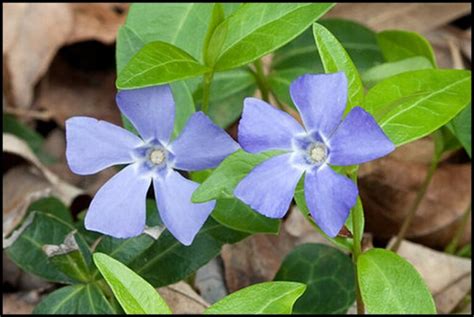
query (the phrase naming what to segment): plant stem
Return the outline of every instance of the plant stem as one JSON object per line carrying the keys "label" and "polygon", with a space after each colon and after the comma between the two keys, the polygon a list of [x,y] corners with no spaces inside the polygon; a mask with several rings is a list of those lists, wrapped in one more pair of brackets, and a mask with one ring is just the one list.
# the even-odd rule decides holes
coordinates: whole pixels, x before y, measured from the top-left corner
{"label": "plant stem", "polygon": [[[361,315],[365,314],[365,310],[364,305],[362,298],[358,281],[357,262],[358,258],[361,253],[361,238],[359,235],[361,228],[358,227],[359,223],[357,220],[357,212],[361,212],[361,210],[356,210],[360,207],[358,207],[357,202],[354,208],[351,213],[353,229],[353,247],[352,258],[354,266],[355,274],[356,298],[357,314]],[[357,186],[357,172],[349,174],[351,178]]]}
{"label": "plant stem", "polygon": [[414,202],[411,207],[403,223],[395,241],[395,242],[391,248],[392,251],[396,252],[400,246],[401,242],[405,236],[410,225],[415,216],[420,204],[422,200],[425,195],[435,171],[438,165],[441,155],[441,151],[435,150],[431,164],[426,176],[423,182],[419,191],[418,192]]}
{"label": "plant stem", "polygon": [[202,101],[201,110],[206,114],[208,113],[209,101],[210,90],[212,81],[214,74],[213,70],[212,72],[206,73],[203,76],[203,90]]}
{"label": "plant stem", "polygon": [[262,95],[262,99],[267,102],[269,101],[269,90],[268,85],[264,72],[263,65],[260,59],[259,59],[254,62],[255,70],[254,74],[256,78],[257,84]]}
{"label": "plant stem", "polygon": [[464,212],[462,219],[455,233],[453,238],[446,248],[445,247],[445,252],[448,253],[453,254],[455,253],[458,246],[459,241],[463,235],[465,226],[468,220],[471,213],[471,207],[472,201]]}

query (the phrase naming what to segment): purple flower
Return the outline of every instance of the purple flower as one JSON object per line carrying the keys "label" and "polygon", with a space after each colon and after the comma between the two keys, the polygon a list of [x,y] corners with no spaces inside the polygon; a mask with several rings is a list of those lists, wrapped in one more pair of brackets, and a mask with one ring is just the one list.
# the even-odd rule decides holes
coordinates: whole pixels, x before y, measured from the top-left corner
{"label": "purple flower", "polygon": [[238,185],[234,191],[235,196],[265,216],[272,218],[282,218],[290,206],[294,191],[301,176],[305,173],[304,185],[306,202],[312,216],[320,228],[330,237],[336,236],[344,224],[352,207],[355,203],[358,193],[357,187],[350,179],[334,172],[328,164],[344,166],[359,164],[387,155],[395,149],[394,145],[383,132],[372,116],[360,107],[354,107],[341,123],[346,104],[348,87],[346,77],[343,72],[331,74],[313,75],[309,74],[301,76],[291,83],[290,94],[293,101],[301,115],[304,124],[304,128],[291,116],[258,99],[246,97],[238,134],[239,142],[246,151],[253,153],[270,150],[283,150],[287,152],[271,158],[256,166]]}
{"label": "purple flower", "polygon": [[140,134],[142,139],[122,128],[107,122],[87,117],[74,117],[66,120],[66,138],[67,142],[66,155],[69,166],[74,173],[82,175],[93,174],[108,167],[119,164],[129,164],[102,186],[93,199],[85,218],[85,228],[120,238],[133,237],[143,232],[145,226],[146,210],[145,203],[147,192],[152,181],[159,212],[162,220],[170,232],[184,245],[189,245],[215,206],[215,201],[196,204],[191,202],[191,196],[198,184],[185,178],[173,169],[193,171],[215,167],[227,156],[237,150],[239,146],[235,141],[200,111],[192,115],[178,138],[170,142],[174,124],[175,106],[171,90],[168,85],[140,89],[119,91],[116,100],[121,112],[129,119]]}

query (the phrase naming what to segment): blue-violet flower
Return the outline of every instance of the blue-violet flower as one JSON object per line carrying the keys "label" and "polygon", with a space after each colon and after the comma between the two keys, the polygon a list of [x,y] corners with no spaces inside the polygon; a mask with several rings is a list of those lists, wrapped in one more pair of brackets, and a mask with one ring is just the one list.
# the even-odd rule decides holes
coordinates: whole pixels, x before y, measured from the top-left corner
{"label": "blue-violet flower", "polygon": [[179,136],[170,143],[170,138],[174,127],[175,105],[170,87],[164,85],[139,89],[119,91],[116,97],[116,101],[121,111],[132,123],[142,138],[118,126],[88,117],[74,117],[66,120],[66,156],[69,166],[74,173],[82,175],[94,174],[108,167],[119,164],[129,164],[104,184],[99,190],[92,201],[85,218],[85,227],[89,230],[96,231],[118,238],[127,238],[141,234],[145,228],[146,208],[145,200],[151,181],[153,185],[158,209],[163,222],[171,233],[184,245],[189,245],[215,206],[215,201],[195,204],[191,202],[191,196],[198,184],[185,178],[173,169],[193,171],[215,167],[227,156],[237,150],[239,146],[224,130],[217,126],[202,112],[193,113]]}
{"label": "blue-violet flower", "polygon": [[347,79],[343,72],[331,74],[306,74],[293,81],[290,86],[290,95],[302,118],[304,128],[291,116],[258,99],[246,97],[238,132],[238,140],[244,150],[254,153],[270,150],[284,150],[285,153],[273,157],[256,166],[237,186],[234,191],[235,196],[263,215],[272,218],[282,218],[287,211],[299,180],[305,172],[304,185],[305,199],[310,212],[317,225],[330,237],[336,236],[344,224],[357,199],[358,191],[356,185],[348,178],[333,171],[329,165],[347,166],[363,163],[386,155],[394,150],[395,146],[387,137],[371,115],[359,107],[354,107],[341,122],[346,105],[348,88]]}

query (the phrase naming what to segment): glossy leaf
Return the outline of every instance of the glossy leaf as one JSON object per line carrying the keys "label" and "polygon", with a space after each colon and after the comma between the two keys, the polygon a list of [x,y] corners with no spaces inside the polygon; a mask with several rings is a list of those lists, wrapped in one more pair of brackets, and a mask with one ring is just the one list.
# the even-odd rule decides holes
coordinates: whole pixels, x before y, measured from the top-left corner
{"label": "glossy leaf", "polygon": [[171,310],[153,286],[148,283],[142,278],[119,261],[102,253],[94,253],[93,257],[94,262],[112,290],[115,296],[127,314],[172,314]]}
{"label": "glossy leaf", "polygon": [[358,256],[357,266],[358,270],[358,280],[362,297],[366,311],[370,314],[436,314],[436,309],[432,296],[420,275],[411,264],[393,252],[383,249],[372,249]]}
{"label": "glossy leaf", "polygon": [[[211,87],[209,101],[209,110],[208,114],[213,121],[221,127],[226,128],[238,119],[241,114],[243,106],[243,98],[254,95],[256,88],[256,81],[254,76],[247,69],[238,69],[219,73],[215,73]],[[202,85],[194,92],[194,98],[198,104],[202,102]]]}
{"label": "glossy leaf", "polygon": [[234,243],[246,237],[248,234],[242,232],[238,232],[225,227],[215,221],[210,217],[195,238],[193,242],[190,246],[184,246],[178,241],[166,230],[161,235],[151,246],[127,266],[140,275],[155,287],[159,287],[177,282],[185,278],[219,254],[221,247],[224,243]]}
{"label": "glossy leaf", "polygon": [[355,274],[353,265],[349,256],[334,248],[321,244],[308,243],[299,246],[292,250],[284,259],[274,279],[280,281],[291,281],[303,283],[307,285],[307,290],[296,302],[294,308],[294,313],[299,314],[345,314],[347,310],[355,301]]}
{"label": "glossy leaf", "polygon": [[306,287],[304,284],[292,282],[266,282],[253,285],[240,290],[225,297],[208,308],[204,313],[207,314],[290,314],[295,301],[305,292]]}
{"label": "glossy leaf", "polygon": [[368,91],[365,100],[365,107],[367,111],[371,112],[388,137],[398,146],[415,140],[431,133],[448,122],[462,110],[471,101],[471,75],[469,71],[461,70],[433,70],[422,70],[403,73],[389,78],[381,82]]}
{"label": "glossy leaf", "polygon": [[385,59],[389,62],[394,62],[408,58],[418,56],[422,56],[428,59],[431,63],[433,67],[437,67],[435,58],[432,47],[428,41],[418,33],[398,30],[386,30],[388,31],[383,31],[377,34],[377,39]]}
{"label": "glossy leaf", "polygon": [[268,3],[245,3],[238,8],[230,17],[217,27],[210,41],[211,46],[220,41],[225,33],[225,38],[215,64],[215,69],[219,71],[237,67],[249,63],[266,54],[282,46],[300,34],[316,20],[329,10],[334,4],[316,3],[318,4]]}
{"label": "glossy leaf", "polygon": [[346,110],[347,111],[353,107],[362,105],[364,95],[364,91],[360,77],[358,72],[350,57],[341,44],[325,27],[317,23],[316,22],[313,26],[314,39],[326,73],[333,73],[342,71],[346,74],[348,82],[348,106]]}
{"label": "glossy leaf", "polygon": [[209,69],[197,61],[190,55],[177,47],[167,43],[159,41],[155,41],[144,45],[130,60],[124,68],[118,75],[116,85],[118,89],[128,89],[145,87],[162,84],[197,76],[209,71]]}
{"label": "glossy leaf", "polygon": [[215,3],[212,12],[204,41],[203,51],[204,61],[206,65],[211,65],[219,52],[225,38],[223,38],[218,43],[214,42],[214,45],[209,45],[212,36],[217,26],[224,21],[225,17],[224,6],[220,3]]}
{"label": "glossy leaf", "polygon": [[362,75],[362,80],[366,87],[371,87],[383,80],[389,77],[405,72],[425,69],[429,69],[433,68],[432,64],[427,58],[420,56],[416,56],[418,57],[413,57],[394,62],[384,63],[369,69],[364,73]]}
{"label": "glossy leaf", "polygon": [[202,61],[203,44],[208,25],[214,5],[211,3],[135,3],[131,5],[127,18],[126,26],[131,29],[146,43],[154,41],[162,41],[172,44],[188,53],[198,61]]}
{"label": "glossy leaf", "polygon": [[[343,250],[350,252],[352,251],[352,245],[353,243],[352,239],[338,236],[332,238],[328,236],[317,226],[312,218],[311,218],[309,209],[308,209],[304,192],[304,175],[298,183],[297,188],[296,186],[294,198],[297,206],[300,211],[320,234],[322,234],[326,239],[330,241]],[[345,225],[352,231],[352,219],[350,214],[348,218]]]}
{"label": "glossy leaf", "polygon": [[[62,283],[75,283],[74,279],[69,277],[56,268],[42,249],[44,245],[49,244],[58,245],[62,243],[67,235],[75,229],[70,219],[70,214],[63,204],[52,198],[48,198],[31,205],[28,212],[31,218],[31,223],[25,225],[24,230],[6,251],[7,255],[23,270],[34,274],[47,280]],[[81,236],[77,234],[77,240],[84,255],[88,252],[85,242]],[[90,262],[90,258],[85,257],[88,264]]]}
{"label": "glossy leaf", "polygon": [[208,201],[213,199],[224,198],[234,198],[233,190],[242,179],[256,166],[265,160],[282,152],[280,151],[270,151],[263,153],[255,154],[251,154],[240,149],[224,159],[221,163],[214,171],[194,192],[192,196],[192,201],[196,203]]}
{"label": "glossy leaf", "polygon": [[470,105],[466,107],[448,124],[448,127],[454,134],[460,142],[465,149],[470,158],[471,156],[471,135],[472,131],[471,128],[472,104],[468,104]]}
{"label": "glossy leaf", "polygon": [[278,233],[281,221],[278,219],[272,219],[264,216],[258,213],[248,206],[239,200],[234,198],[234,199],[218,199],[216,206],[211,215],[213,219],[225,226],[235,230],[250,233],[271,233],[276,234]]}
{"label": "glossy leaf", "polygon": [[33,314],[112,314],[117,313],[113,306],[109,303],[97,284],[80,284],[76,285],[64,287],[54,291],[46,296],[42,300],[33,310]]}

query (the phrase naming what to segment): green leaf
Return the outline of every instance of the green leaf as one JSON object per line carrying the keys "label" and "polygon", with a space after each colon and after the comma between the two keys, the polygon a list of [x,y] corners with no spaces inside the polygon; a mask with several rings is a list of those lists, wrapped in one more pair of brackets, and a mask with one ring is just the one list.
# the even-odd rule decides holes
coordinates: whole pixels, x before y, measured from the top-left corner
{"label": "green leaf", "polygon": [[210,46],[209,44],[212,36],[217,26],[224,21],[225,16],[224,9],[223,5],[219,3],[215,3],[212,12],[206,35],[204,41],[203,52],[204,60],[205,64],[209,66],[212,65],[219,52],[225,38],[223,38],[217,44],[214,40],[214,45]]}
{"label": "green leaf", "polygon": [[274,279],[275,280],[291,281],[304,283],[308,286],[304,295],[296,301],[294,308],[294,313],[299,314],[345,314],[350,306],[355,302],[355,274],[353,265],[349,256],[334,248],[321,244],[308,243],[299,246],[292,250],[284,259]]}
{"label": "green leaf", "polygon": [[16,136],[25,141],[30,148],[38,157],[43,163],[47,164],[54,163],[55,158],[42,149],[44,137],[28,126],[19,121],[13,116],[9,114],[3,113],[3,133],[10,133]]}
{"label": "green leaf", "polygon": [[[44,245],[43,250],[53,265],[68,276],[79,282],[89,282],[91,279],[91,275],[88,263],[85,258],[86,257],[90,258],[91,255],[87,246],[84,242],[81,249],[75,237],[76,230],[74,230],[65,237],[64,242],[59,245]],[[86,250],[84,255],[82,250]]]}
{"label": "green leaf", "polygon": [[209,218],[195,238],[193,242],[190,246],[185,246],[178,242],[166,229],[161,235],[151,246],[132,262],[128,266],[145,279],[155,287],[159,287],[177,282],[185,278],[219,254],[221,247],[224,243],[234,243],[245,238],[248,234],[232,230],[223,226]]}
{"label": "green leaf", "polygon": [[[310,212],[307,206],[304,191],[304,175],[300,180],[296,188],[294,198],[297,206],[300,211],[319,233],[323,235],[326,239],[330,241],[343,250],[350,252],[352,251],[352,243],[353,245],[352,239],[342,237],[338,236],[332,238],[328,236],[316,225],[314,221],[310,216]],[[351,232],[352,230],[351,214],[346,223],[346,224]]]}
{"label": "green leaf", "polygon": [[323,25],[327,30],[331,32],[342,45],[359,71],[361,72],[378,64],[383,63],[384,60],[377,42],[376,33],[363,25],[350,20],[336,19],[326,19],[324,20],[318,21],[318,24]]}
{"label": "green leaf", "polygon": [[366,87],[371,87],[383,80],[389,77],[405,72],[426,69],[432,69],[433,67],[430,61],[426,58],[421,56],[416,56],[418,57],[413,57],[394,62],[386,63],[371,68],[362,74],[362,80]]}
{"label": "green leaf", "polygon": [[428,41],[418,33],[398,30],[386,30],[388,31],[383,31],[377,34],[377,40],[382,51],[384,58],[389,62],[394,62],[408,58],[418,56],[422,56],[426,58],[431,62],[432,66],[436,68],[437,66],[432,47]]}
{"label": "green leaf", "polygon": [[461,111],[447,126],[454,134],[460,142],[465,149],[471,159],[471,123],[472,105],[471,103]]}
{"label": "green leaf", "polygon": [[269,53],[290,41],[300,34],[316,20],[329,10],[334,5],[322,3],[317,4],[263,3],[245,3],[238,8],[234,13],[216,28],[210,42],[211,46],[219,43],[225,33],[225,38],[215,65],[216,70],[220,71],[244,65],[253,61],[264,55]]}
{"label": "green leaf", "polygon": [[[243,99],[254,94],[256,89],[256,81],[254,76],[246,69],[238,69],[214,74],[213,82],[211,86],[209,102],[209,110],[208,115],[215,123],[226,129],[229,125],[237,120],[241,114],[243,106]],[[202,100],[202,85],[194,92],[194,100],[200,104]]]}
{"label": "green leaf", "polygon": [[[308,29],[297,38],[275,52],[272,61],[272,69],[268,80],[273,92],[277,95],[278,99],[291,106],[294,106],[289,95],[289,84],[298,77],[306,73],[320,73],[324,72],[323,66],[319,55],[314,48],[314,38],[312,30]],[[383,62],[383,58],[377,43],[375,32],[362,25],[349,20],[335,19],[325,19],[317,22],[329,30],[337,39],[342,45],[359,71],[362,71],[379,64]]]}
{"label": "green leaf", "polygon": [[291,314],[294,303],[305,291],[306,287],[304,284],[292,282],[264,282],[247,287],[225,297],[205,310],[204,314]]}
{"label": "green leaf", "polygon": [[94,262],[101,273],[112,290],[115,296],[127,314],[172,314],[171,310],[155,289],[155,288],[148,283],[142,278],[119,261],[102,253],[94,253],[93,257]]}
{"label": "green leaf", "polygon": [[131,5],[127,18],[126,26],[131,29],[146,43],[157,41],[161,41],[169,43],[183,50],[192,56],[198,61],[202,61],[202,56],[204,40],[214,5],[211,3],[135,3]]}
{"label": "green leaf", "polygon": [[240,149],[239,150],[230,155],[225,159],[221,163],[214,171],[194,192],[192,196],[192,201],[195,203],[205,202],[213,199],[224,198],[233,198],[233,190],[237,185],[254,167],[271,157],[282,153],[279,151],[270,151],[263,153],[251,154]]}
{"label": "green leaf", "polygon": [[119,27],[117,38],[116,60],[117,66],[117,73],[121,72],[133,56],[145,45],[145,41],[132,29],[126,25]]}
{"label": "green leaf", "polygon": [[61,288],[47,295],[33,310],[33,314],[113,314],[117,312],[115,310],[107,300],[99,287],[95,284],[78,284]]}
{"label": "green leaf", "polygon": [[[62,283],[75,283],[75,280],[67,276],[53,265],[48,257],[43,251],[43,246],[47,244],[59,245],[63,242],[68,233],[76,229],[70,221],[70,212],[60,203],[56,203],[54,199],[48,199],[31,205],[29,209],[29,216],[24,220],[22,233],[18,237],[6,251],[7,255],[22,269],[50,281]],[[87,254],[87,244],[80,235],[76,235],[83,254]]]}
{"label": "green leaf", "polygon": [[366,309],[369,314],[436,314],[436,308],[432,297],[422,278],[413,266],[401,257],[390,251],[382,249],[372,249],[358,256],[357,266],[358,274],[358,280],[363,301]]}
{"label": "green leaf", "polygon": [[427,135],[436,130],[448,122],[462,110],[471,101],[471,72],[463,70],[445,70],[431,69],[403,73],[389,78],[376,85],[368,91],[365,100],[365,107],[374,117],[392,142],[399,146]]}
{"label": "green leaf", "polygon": [[333,73],[341,71],[344,71],[347,77],[348,83],[348,106],[346,112],[355,106],[362,105],[364,95],[364,91],[359,74],[356,68],[348,54],[339,41],[323,26],[317,23],[316,22],[313,26],[314,39],[326,73]]}
{"label": "green leaf", "polygon": [[272,219],[264,216],[258,213],[248,206],[239,200],[234,198],[235,199],[221,199],[217,200],[216,206],[211,215],[213,219],[225,226],[235,230],[250,233],[269,233],[278,234],[281,221],[278,219]]}
{"label": "green leaf", "polygon": [[167,43],[159,41],[155,41],[144,45],[130,60],[124,68],[118,75],[116,85],[118,89],[126,89],[139,88],[162,84],[193,77],[206,73],[209,69],[197,61],[189,54],[177,47]]}

